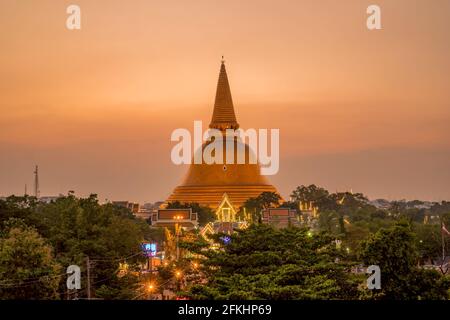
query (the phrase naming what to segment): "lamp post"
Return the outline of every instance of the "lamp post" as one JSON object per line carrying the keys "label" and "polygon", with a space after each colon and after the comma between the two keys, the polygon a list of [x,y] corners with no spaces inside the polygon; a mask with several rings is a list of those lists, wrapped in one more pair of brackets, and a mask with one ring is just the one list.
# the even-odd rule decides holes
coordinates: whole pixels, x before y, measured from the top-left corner
{"label": "lamp post", "polygon": [[181,282],[180,284],[181,280],[182,274],[180,270],[176,270],[175,272],[175,276],[177,279],[177,290],[179,291],[181,288]]}
{"label": "lamp post", "polygon": [[180,260],[179,259],[179,227],[178,220],[184,219],[183,218],[183,216],[179,215],[173,217],[175,218],[173,219],[177,220],[176,224],[175,224],[176,242],[176,261]]}
{"label": "lamp post", "polygon": [[154,282],[149,282],[146,287],[147,293],[148,291],[148,295],[150,299],[151,301],[152,299],[152,295],[153,295],[156,288],[156,286]]}

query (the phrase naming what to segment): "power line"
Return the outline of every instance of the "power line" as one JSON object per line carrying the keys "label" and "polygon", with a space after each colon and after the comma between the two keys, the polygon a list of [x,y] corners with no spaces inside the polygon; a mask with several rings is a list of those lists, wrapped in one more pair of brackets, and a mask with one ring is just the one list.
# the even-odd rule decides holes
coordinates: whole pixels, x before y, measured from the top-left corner
{"label": "power line", "polygon": [[55,278],[64,276],[66,274],[58,274],[60,275],[48,276],[48,275],[37,278],[30,278],[33,279],[38,279],[29,281],[29,279],[23,280],[13,279],[15,280],[11,280],[7,279],[2,281],[19,281],[15,283],[0,283],[0,288],[4,288],[25,287],[42,281],[49,280]]}
{"label": "power line", "polygon": [[38,280],[42,278],[49,277],[49,278],[61,276],[65,275],[65,273],[60,273],[62,274],[54,275],[42,275],[38,277],[22,279],[17,279],[19,278],[14,279],[10,279],[0,280],[0,285],[2,282],[17,281],[26,282],[36,280]]}
{"label": "power line", "polygon": [[106,259],[100,258],[94,258],[90,259],[90,261],[94,262],[98,262],[115,261],[119,261],[128,259],[138,255],[141,255],[142,253],[143,252],[138,252],[125,257],[117,258]]}
{"label": "power line", "polygon": [[[45,275],[37,277],[24,279],[10,279],[0,280],[0,288],[11,288],[24,287],[43,281],[58,277],[66,276],[66,273],[55,275]],[[136,256],[142,254],[142,252],[138,252],[125,257],[109,259],[88,259],[87,266],[88,278],[90,278],[90,268],[92,262],[107,262],[105,261],[112,262],[119,261],[128,259]],[[111,279],[115,273],[115,272],[109,277],[95,282],[91,284],[93,284],[105,281]],[[88,290],[90,286],[90,279],[88,279]]]}

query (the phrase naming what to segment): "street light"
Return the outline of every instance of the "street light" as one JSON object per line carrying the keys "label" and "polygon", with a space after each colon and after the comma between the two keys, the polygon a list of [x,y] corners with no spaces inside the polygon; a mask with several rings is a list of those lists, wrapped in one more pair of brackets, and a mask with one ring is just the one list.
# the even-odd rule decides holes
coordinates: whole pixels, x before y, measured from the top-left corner
{"label": "street light", "polygon": [[149,283],[147,286],[147,291],[151,293],[154,289],[155,287],[153,283]]}
{"label": "street light", "polygon": [[175,270],[175,276],[177,279],[178,280],[176,284],[177,286],[177,290],[180,290],[181,286],[181,279],[182,275],[181,271],[177,270]]}
{"label": "street light", "polygon": [[[175,224],[176,242],[176,259],[178,262],[179,258],[179,228],[178,221]],[[174,216],[175,221],[176,220],[179,220],[183,219],[183,216],[181,215],[178,215]]]}

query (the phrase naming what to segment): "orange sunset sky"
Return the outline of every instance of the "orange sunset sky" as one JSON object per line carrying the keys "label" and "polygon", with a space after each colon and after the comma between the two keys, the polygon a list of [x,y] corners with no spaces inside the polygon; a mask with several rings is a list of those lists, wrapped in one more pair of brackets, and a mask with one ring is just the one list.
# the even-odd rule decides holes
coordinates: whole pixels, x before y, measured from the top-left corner
{"label": "orange sunset sky", "polygon": [[[371,198],[441,200],[450,198],[450,0],[421,1],[405,0],[286,1],[138,0],[129,1],[95,0],[56,1],[52,0],[0,0],[0,195],[23,194],[25,183],[32,190],[34,164],[40,167],[41,195],[55,195],[73,190],[81,197],[95,192],[102,199],[148,202],[164,200],[181,180],[188,167],[172,165],[170,133],[177,128],[184,127],[192,130],[193,120],[203,120],[206,127],[211,117],[221,56],[225,57],[237,118],[242,128],[280,128],[280,172],[269,178],[285,198],[297,185],[314,183],[333,191],[351,190],[362,192]],[[366,9],[371,3],[381,6],[382,30],[369,31],[366,27]],[[81,8],[81,30],[66,30],[66,7],[77,3]]]}

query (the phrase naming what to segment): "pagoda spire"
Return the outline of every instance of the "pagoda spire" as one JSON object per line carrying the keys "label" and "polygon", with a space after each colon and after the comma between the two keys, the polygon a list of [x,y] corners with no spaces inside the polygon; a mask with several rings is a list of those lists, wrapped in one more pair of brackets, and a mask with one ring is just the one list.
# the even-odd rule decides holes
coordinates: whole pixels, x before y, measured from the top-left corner
{"label": "pagoda spire", "polygon": [[239,128],[239,124],[237,123],[229,84],[224,61],[222,56],[221,66],[217,85],[216,94],[213,113],[211,122],[209,126],[211,128],[222,130],[229,129],[235,129]]}

